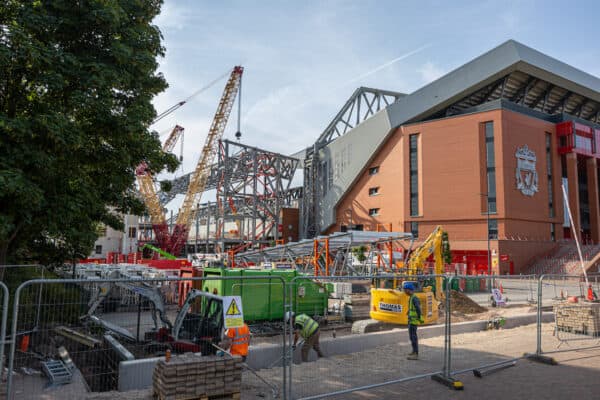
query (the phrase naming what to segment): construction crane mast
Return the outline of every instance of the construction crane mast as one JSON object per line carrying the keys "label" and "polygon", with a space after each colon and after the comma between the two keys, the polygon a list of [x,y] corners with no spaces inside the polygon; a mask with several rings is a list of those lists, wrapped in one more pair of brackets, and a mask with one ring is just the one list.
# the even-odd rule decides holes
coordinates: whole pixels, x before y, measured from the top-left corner
{"label": "construction crane mast", "polygon": [[[155,234],[159,247],[164,248],[169,242],[169,234],[164,213],[155,189],[153,176],[146,163],[142,162],[136,169],[136,176],[140,192],[150,215],[151,220]],[[171,152],[178,140],[183,134],[184,128],[177,124],[171,132],[163,145],[163,152]]]}
{"label": "construction crane mast", "polygon": [[[170,253],[177,255],[185,244],[187,239],[190,226],[194,218],[194,208],[199,202],[206,185],[214,159],[218,151],[218,144],[224,132],[226,126],[234,103],[240,87],[243,70],[242,66],[236,66],[232,71],[224,90],[204,145],[197,165],[190,178],[189,186],[168,244],[163,247],[159,241],[159,246]],[[166,224],[164,224],[163,231],[169,232]]]}

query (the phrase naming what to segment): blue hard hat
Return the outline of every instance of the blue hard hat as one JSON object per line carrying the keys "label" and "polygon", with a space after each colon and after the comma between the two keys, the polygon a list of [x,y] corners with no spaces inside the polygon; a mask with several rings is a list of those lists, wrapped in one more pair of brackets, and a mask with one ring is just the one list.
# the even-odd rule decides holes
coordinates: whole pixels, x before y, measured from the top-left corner
{"label": "blue hard hat", "polygon": [[406,289],[414,291],[415,289],[415,287],[413,283],[411,282],[405,282],[403,286],[404,286],[404,289]]}

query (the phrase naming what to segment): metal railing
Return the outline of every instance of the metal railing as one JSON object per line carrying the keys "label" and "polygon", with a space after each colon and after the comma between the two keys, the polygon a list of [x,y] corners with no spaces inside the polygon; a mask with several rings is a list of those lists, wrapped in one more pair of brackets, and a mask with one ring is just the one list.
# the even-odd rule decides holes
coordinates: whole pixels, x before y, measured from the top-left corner
{"label": "metal railing", "polygon": [[[560,319],[555,307],[562,306],[568,315],[576,314],[583,305],[567,302],[568,296],[587,296],[588,289],[578,275],[516,276],[441,276],[444,296],[440,304],[438,324],[418,328],[422,362],[409,364],[408,333],[405,328],[395,329],[354,321],[366,319],[372,307],[370,289],[386,281],[396,286],[405,279],[435,282],[437,276],[375,275],[332,277],[299,276],[288,280],[275,274],[263,275],[217,276],[173,278],[99,279],[34,279],[21,283],[12,294],[8,286],[0,282],[2,301],[0,333],[0,359],[4,363],[5,346],[9,344],[6,392],[8,399],[36,398],[49,380],[41,375],[42,363],[52,359],[71,359],[76,367],[72,372],[73,382],[67,387],[71,396],[81,395],[87,391],[126,390],[151,386],[153,361],[170,347],[156,339],[163,323],[177,320],[180,292],[169,290],[183,282],[212,295],[218,287],[219,295],[240,295],[251,302],[244,304],[244,313],[254,335],[243,380],[245,389],[262,396],[266,391],[285,399],[317,399],[370,391],[385,397],[389,386],[430,377],[455,389],[461,389],[460,374],[471,372],[480,377],[515,365],[523,358],[535,358],[555,353],[600,347],[600,333],[589,325],[570,326]],[[284,318],[286,311],[307,315],[320,322],[321,349],[326,357],[317,361],[312,348],[307,363],[302,362],[300,340],[297,352],[294,348],[294,326]],[[156,288],[164,303],[164,315],[156,315],[152,302],[131,289],[135,284]],[[95,297],[107,284],[112,290],[90,314]],[[600,294],[600,275],[589,275],[592,290]],[[207,303],[192,305],[192,315]],[[386,328],[385,332],[370,334],[369,329]],[[131,369],[125,368],[134,360],[142,362]],[[218,350],[205,346],[202,351],[210,353]],[[352,331],[362,326],[365,333],[357,334]],[[7,339],[7,321],[11,327]]]}
{"label": "metal railing", "polygon": [[[16,289],[13,300],[6,394],[8,399],[35,398],[42,394],[47,381],[41,374],[46,360],[62,360],[66,366],[72,360],[71,381],[67,396],[78,397],[85,395],[87,386],[91,391],[134,390],[152,387],[152,371],[157,360],[169,349],[175,353],[189,351],[213,354],[219,351],[211,345],[219,345],[223,332],[212,332],[212,321],[222,321],[223,311],[209,302],[191,303],[191,314],[183,315],[178,337],[171,329],[179,319],[177,307],[166,305],[161,312],[155,312],[157,301],[142,296],[133,303],[122,297],[122,289],[129,286],[132,290],[143,285],[154,287],[184,281],[213,288],[207,295],[197,299],[209,298],[216,290],[218,295],[235,295],[235,293],[221,293],[220,287],[228,292],[234,284],[250,287],[257,280],[277,287],[282,296],[278,315],[272,316],[283,330],[281,345],[276,353],[282,354],[287,336],[283,319],[287,282],[280,276],[258,275],[243,277],[215,276],[186,278],[136,279],[37,279],[24,282]],[[109,288],[100,305],[90,314],[96,296],[107,284]],[[281,365],[280,380],[285,391],[285,365]],[[203,330],[198,333],[190,327],[199,321]],[[246,370],[253,371],[251,358]],[[38,298],[39,288],[43,288],[42,296]],[[58,383],[49,375],[51,383]],[[243,379],[251,379],[245,373]],[[200,309],[207,310],[203,315]]]}

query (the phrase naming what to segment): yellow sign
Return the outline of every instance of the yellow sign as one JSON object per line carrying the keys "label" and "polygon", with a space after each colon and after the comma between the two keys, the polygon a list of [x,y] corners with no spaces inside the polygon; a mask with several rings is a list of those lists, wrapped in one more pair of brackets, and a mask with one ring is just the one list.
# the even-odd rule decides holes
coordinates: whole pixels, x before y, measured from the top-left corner
{"label": "yellow sign", "polygon": [[224,328],[226,329],[240,327],[244,325],[242,301],[240,296],[223,296],[223,308],[226,312],[223,314],[224,322]]}
{"label": "yellow sign", "polygon": [[241,313],[239,309],[235,300],[236,299],[233,299],[230,304],[226,314],[231,316],[233,315],[237,316],[242,314]]}

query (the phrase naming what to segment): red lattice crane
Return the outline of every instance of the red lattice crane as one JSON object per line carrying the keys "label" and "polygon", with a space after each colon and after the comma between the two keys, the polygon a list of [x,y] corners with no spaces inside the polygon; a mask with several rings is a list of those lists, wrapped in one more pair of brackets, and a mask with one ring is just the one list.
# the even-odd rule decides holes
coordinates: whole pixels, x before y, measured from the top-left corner
{"label": "red lattice crane", "polygon": [[[226,85],[207,136],[198,162],[195,169],[190,178],[188,189],[181,207],[172,233],[169,233],[168,225],[153,184],[152,178],[146,166],[140,166],[136,172],[140,188],[145,200],[150,215],[158,246],[163,250],[175,255],[180,253],[186,242],[190,226],[195,216],[194,206],[199,203],[209,177],[214,158],[218,150],[218,144],[224,132],[236,97],[239,91],[243,71],[243,67],[237,65],[232,71]],[[169,142],[170,136],[165,145]]]}

